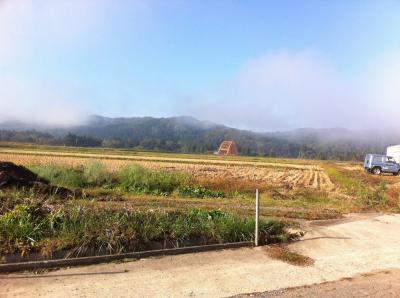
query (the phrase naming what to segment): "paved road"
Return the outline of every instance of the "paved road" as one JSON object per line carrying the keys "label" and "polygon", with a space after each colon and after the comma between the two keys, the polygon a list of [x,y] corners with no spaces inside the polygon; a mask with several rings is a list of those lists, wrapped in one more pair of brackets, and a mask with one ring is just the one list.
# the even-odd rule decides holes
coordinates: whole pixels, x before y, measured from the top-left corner
{"label": "paved road", "polygon": [[394,269],[392,270],[387,270],[371,273],[357,275],[355,278],[345,278],[338,281],[321,283],[313,285],[260,293],[255,293],[235,296],[234,298],[246,298],[250,297],[261,298],[267,297],[284,298],[318,298],[322,297],[326,298],[347,297],[358,297],[381,298],[398,298],[400,294],[400,269]]}
{"label": "paved road", "polygon": [[270,259],[265,252],[265,248],[251,248],[156,258],[126,263],[116,263],[58,270],[39,275],[29,273],[5,275],[0,275],[0,297],[183,297],[226,297],[244,293],[265,292],[292,287],[296,287],[337,280],[362,273],[393,268],[400,268],[400,215],[383,215],[358,217],[328,225],[312,226],[311,229],[301,241],[289,245],[291,249],[315,259],[315,265],[308,267],[300,267],[287,264],[277,260]]}

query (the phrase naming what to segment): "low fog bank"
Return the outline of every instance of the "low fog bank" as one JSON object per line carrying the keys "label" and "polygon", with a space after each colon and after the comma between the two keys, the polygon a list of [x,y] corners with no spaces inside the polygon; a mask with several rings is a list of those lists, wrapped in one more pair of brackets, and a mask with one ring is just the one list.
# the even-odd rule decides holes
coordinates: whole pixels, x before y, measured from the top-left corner
{"label": "low fog bank", "polygon": [[77,131],[86,129],[100,131],[103,129],[110,131],[114,127],[118,130],[120,126],[133,127],[148,126],[157,125],[162,122],[169,123],[175,123],[177,126],[200,131],[227,130],[250,133],[255,135],[282,138],[294,141],[305,140],[311,141],[315,140],[328,142],[343,141],[369,142],[373,139],[375,141],[383,140],[388,141],[391,139],[396,140],[400,143],[400,130],[395,127],[389,127],[385,128],[377,127],[373,129],[352,129],[340,127],[322,128],[300,128],[283,130],[255,131],[248,129],[244,129],[207,120],[199,119],[189,116],[163,117],[162,118],[149,116],[139,117],[110,117],[94,114],[87,114],[75,115],[71,114],[71,118],[64,115],[55,121],[51,118],[45,119],[38,119],[34,117],[8,117],[0,118],[0,129],[20,131],[34,130],[64,135],[71,131]]}
{"label": "low fog bank", "polygon": [[337,67],[321,54],[311,51],[302,51],[298,52],[282,51],[265,55],[245,62],[235,75],[224,84],[198,94],[190,94],[183,96],[177,108],[182,113],[236,127],[258,131],[274,131],[291,130],[303,127],[323,128],[342,127],[357,130],[381,130],[400,129],[399,115],[400,99],[400,53],[386,53],[377,58],[368,65],[364,65],[356,70],[350,75]]}
{"label": "low fog bank", "polygon": [[8,114],[0,113],[0,129],[23,130],[30,130],[34,129],[37,130],[60,129],[67,129],[79,126],[87,125],[90,121],[90,117],[85,114],[78,114],[73,112],[69,114],[65,113],[61,111],[53,111],[49,112],[51,115],[44,113],[43,114],[32,109],[32,115],[22,114],[17,113],[15,114]]}

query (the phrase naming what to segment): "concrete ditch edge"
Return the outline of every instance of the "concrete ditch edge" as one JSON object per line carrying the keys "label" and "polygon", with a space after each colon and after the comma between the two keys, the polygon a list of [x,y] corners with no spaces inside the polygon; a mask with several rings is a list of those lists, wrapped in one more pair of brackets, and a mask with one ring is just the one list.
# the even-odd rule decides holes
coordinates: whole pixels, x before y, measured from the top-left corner
{"label": "concrete ditch edge", "polygon": [[147,251],[143,251],[120,254],[76,258],[51,260],[13,263],[0,264],[0,273],[8,273],[29,270],[48,268],[67,267],[73,266],[92,265],[97,264],[132,258],[133,259],[138,259],[159,256],[175,255],[182,254],[202,252],[225,249],[229,249],[246,247],[250,247],[255,244],[252,242],[238,242],[236,243],[216,244],[210,245],[185,247],[169,249]]}

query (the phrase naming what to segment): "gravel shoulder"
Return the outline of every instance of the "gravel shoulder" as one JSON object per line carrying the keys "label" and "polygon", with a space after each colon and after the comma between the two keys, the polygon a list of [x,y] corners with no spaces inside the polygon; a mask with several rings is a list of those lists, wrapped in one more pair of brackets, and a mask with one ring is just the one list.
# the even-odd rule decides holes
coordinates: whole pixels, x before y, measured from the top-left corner
{"label": "gravel shoulder", "polygon": [[33,293],[41,297],[195,297],[225,297],[248,293],[263,293],[282,289],[305,286],[335,281],[374,271],[400,268],[400,215],[371,215],[351,216],[341,221],[336,221],[326,224],[322,222],[308,226],[308,232],[301,240],[290,245],[290,249],[315,260],[314,265],[307,267],[294,266],[268,257],[264,247],[250,248],[174,256],[141,260],[132,262],[106,264],[57,270],[40,274],[27,273],[0,275],[0,297],[32,297]]}

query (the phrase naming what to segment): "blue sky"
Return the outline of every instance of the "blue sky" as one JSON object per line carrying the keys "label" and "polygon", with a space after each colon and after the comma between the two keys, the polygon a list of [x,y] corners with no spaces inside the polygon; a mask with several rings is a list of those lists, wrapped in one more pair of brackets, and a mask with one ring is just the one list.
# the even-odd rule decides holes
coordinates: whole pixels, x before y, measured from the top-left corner
{"label": "blue sky", "polygon": [[16,119],[60,125],[76,124],[92,113],[108,116],[165,116],[188,115],[237,127],[261,131],[290,129],[301,127],[326,127],[341,126],[358,129],[376,126],[389,127],[398,125],[395,119],[400,100],[400,1],[338,1],[175,1],[47,0],[0,0],[0,120]]}

